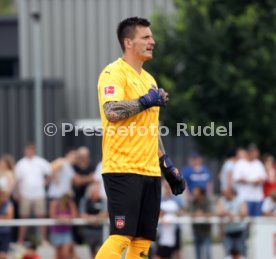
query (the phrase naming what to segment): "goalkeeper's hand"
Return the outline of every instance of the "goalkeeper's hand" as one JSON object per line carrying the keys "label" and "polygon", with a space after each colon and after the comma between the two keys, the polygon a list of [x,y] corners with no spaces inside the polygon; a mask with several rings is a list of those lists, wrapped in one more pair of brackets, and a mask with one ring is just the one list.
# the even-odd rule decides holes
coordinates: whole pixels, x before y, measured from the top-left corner
{"label": "goalkeeper's hand", "polygon": [[146,108],[146,109],[154,106],[165,107],[168,100],[168,94],[164,89],[160,88],[161,89],[150,89],[148,93],[148,94],[145,95],[139,98],[139,102],[144,106],[142,107]]}
{"label": "goalkeeper's hand", "polygon": [[185,183],[184,181],[179,174],[177,170],[174,166],[172,162],[169,157],[165,154],[159,158],[160,166],[162,172],[165,178],[169,184],[173,194],[176,195],[183,193],[183,192],[185,189]]}

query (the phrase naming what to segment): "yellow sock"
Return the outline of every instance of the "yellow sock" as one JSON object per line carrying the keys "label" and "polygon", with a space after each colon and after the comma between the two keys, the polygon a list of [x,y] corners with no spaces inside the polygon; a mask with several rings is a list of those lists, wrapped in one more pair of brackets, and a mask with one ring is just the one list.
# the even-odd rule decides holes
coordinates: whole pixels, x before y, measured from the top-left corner
{"label": "yellow sock", "polygon": [[151,241],[147,240],[132,240],[128,248],[125,259],[147,259],[148,257],[148,253],[151,243]]}
{"label": "yellow sock", "polygon": [[95,258],[96,259],[121,259],[122,254],[125,249],[130,243],[130,239],[124,236],[116,235],[111,235],[104,243],[98,252]]}

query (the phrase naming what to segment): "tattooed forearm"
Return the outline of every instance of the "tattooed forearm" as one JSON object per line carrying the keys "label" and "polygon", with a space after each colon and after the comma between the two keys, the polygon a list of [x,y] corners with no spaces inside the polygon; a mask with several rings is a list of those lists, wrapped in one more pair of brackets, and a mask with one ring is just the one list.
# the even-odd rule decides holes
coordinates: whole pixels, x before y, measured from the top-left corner
{"label": "tattooed forearm", "polygon": [[164,147],[160,134],[158,137],[158,156],[160,157],[164,155],[166,153]]}
{"label": "tattooed forearm", "polygon": [[108,102],[103,105],[104,111],[107,119],[112,122],[115,122],[126,119],[137,114],[145,109],[141,104],[138,99],[134,99],[136,100],[121,101],[115,102]]}

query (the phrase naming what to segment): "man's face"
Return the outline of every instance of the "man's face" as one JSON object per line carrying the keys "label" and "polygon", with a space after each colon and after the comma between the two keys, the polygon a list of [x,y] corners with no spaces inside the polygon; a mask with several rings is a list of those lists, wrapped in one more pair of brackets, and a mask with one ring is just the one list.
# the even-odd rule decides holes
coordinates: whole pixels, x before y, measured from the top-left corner
{"label": "man's face", "polygon": [[33,158],[31,157],[35,156],[36,152],[35,147],[31,145],[29,145],[25,147],[24,151],[24,155],[29,158]]}
{"label": "man's face", "polygon": [[259,157],[259,150],[258,149],[254,149],[250,151],[249,152],[249,156],[250,160],[258,159]]}
{"label": "man's face", "polygon": [[190,158],[189,162],[191,167],[196,168],[200,167],[202,165],[202,161],[201,157],[197,156],[199,157],[194,157]]}
{"label": "man's face", "polygon": [[152,59],[153,55],[153,50],[155,43],[152,33],[149,27],[139,26],[137,26],[136,29],[135,35],[133,39],[128,39],[127,49],[129,49],[136,57],[138,59],[144,62],[145,61]]}
{"label": "man's face", "polygon": [[79,163],[84,164],[88,164],[89,162],[89,154],[87,153],[82,152],[81,154],[81,152],[77,154],[77,159]]}

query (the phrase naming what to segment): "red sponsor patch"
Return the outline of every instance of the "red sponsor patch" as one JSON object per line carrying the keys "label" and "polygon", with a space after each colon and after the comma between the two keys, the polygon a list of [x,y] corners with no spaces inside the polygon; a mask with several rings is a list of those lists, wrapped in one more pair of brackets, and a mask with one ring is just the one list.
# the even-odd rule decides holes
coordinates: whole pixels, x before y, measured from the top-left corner
{"label": "red sponsor patch", "polygon": [[115,225],[117,229],[121,229],[124,228],[125,224],[125,217],[123,216],[116,216],[115,219]]}
{"label": "red sponsor patch", "polygon": [[104,96],[114,96],[115,94],[115,86],[105,86],[104,89]]}

